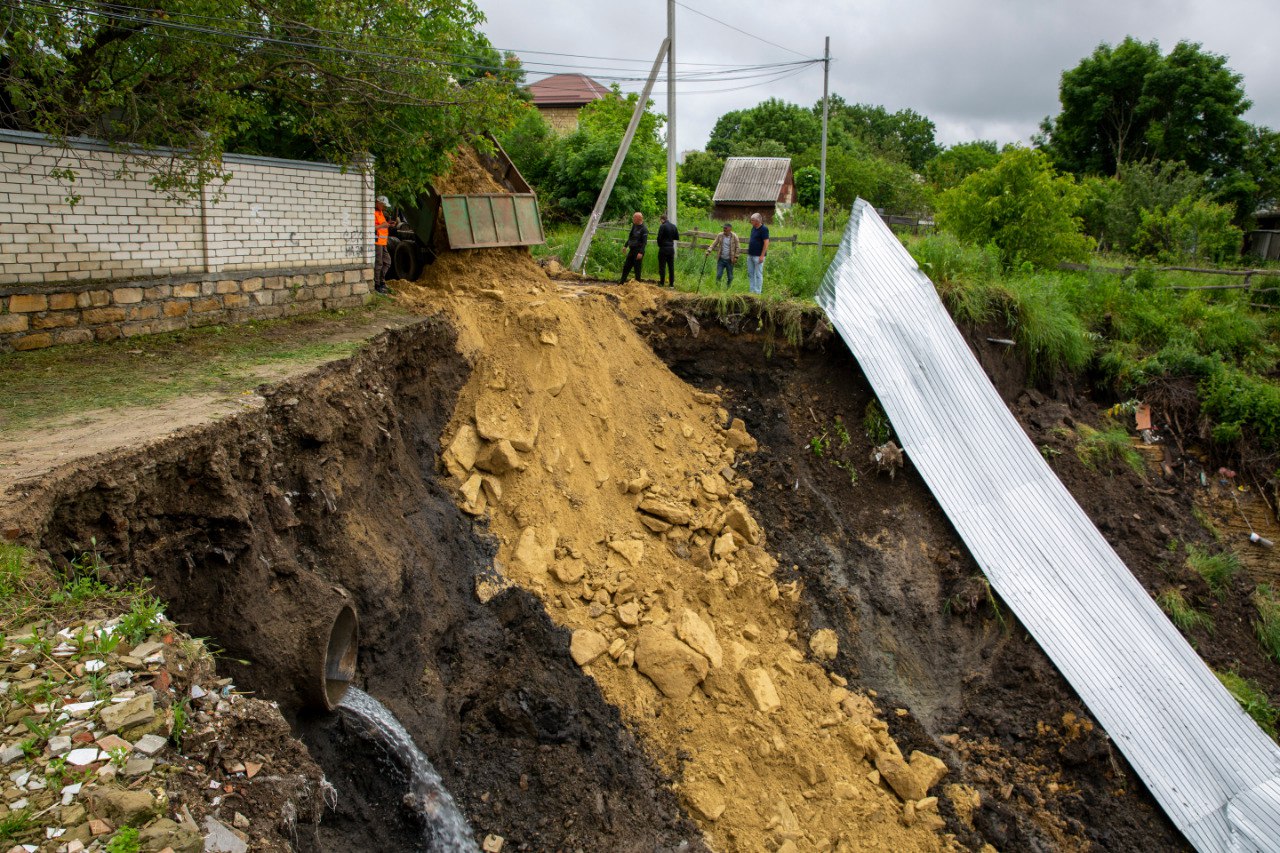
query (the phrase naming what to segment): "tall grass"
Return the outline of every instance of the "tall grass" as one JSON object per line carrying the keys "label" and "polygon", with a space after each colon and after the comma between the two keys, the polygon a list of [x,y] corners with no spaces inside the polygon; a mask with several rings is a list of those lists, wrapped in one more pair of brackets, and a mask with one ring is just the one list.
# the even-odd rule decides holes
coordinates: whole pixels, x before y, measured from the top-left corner
{"label": "tall grass", "polygon": [[1096,470],[1118,463],[1124,464],[1140,476],[1146,476],[1145,463],[1140,453],[1132,446],[1127,429],[1108,420],[1103,429],[1095,429],[1083,424],[1078,425],[1080,439],[1076,446],[1077,455],[1086,466]]}
{"label": "tall grass", "polygon": [[1157,603],[1177,627],[1184,632],[1188,632],[1198,629],[1213,630],[1213,621],[1210,615],[1198,610],[1187,601],[1183,593],[1175,588],[1168,588],[1160,593],[1156,598]]}
{"label": "tall grass", "polygon": [[1196,546],[1189,546],[1186,561],[1187,566],[1204,580],[1216,597],[1222,599],[1235,575],[1240,571],[1241,565],[1237,556],[1229,551],[1212,554]]}
{"label": "tall grass", "polygon": [[1277,737],[1277,724],[1280,720],[1280,711],[1261,687],[1233,670],[1215,671],[1216,676],[1253,720],[1273,739]]}
{"label": "tall grass", "polygon": [[1280,662],[1280,591],[1266,584],[1260,584],[1255,591],[1253,601],[1258,613],[1258,618],[1254,625],[1257,636],[1266,653],[1276,662]]}

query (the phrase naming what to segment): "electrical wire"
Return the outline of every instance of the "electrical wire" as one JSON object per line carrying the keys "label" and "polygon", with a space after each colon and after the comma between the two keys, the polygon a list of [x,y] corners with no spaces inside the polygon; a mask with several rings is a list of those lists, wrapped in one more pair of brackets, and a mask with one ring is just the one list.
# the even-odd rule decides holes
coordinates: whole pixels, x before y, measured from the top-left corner
{"label": "electrical wire", "polygon": [[808,58],[806,54],[800,52],[768,40],[727,23],[716,17],[693,8],[678,0],[674,0],[675,4],[686,10],[748,37],[769,45],[802,57]]}
{"label": "electrical wire", "polygon": [[[79,12],[87,15],[114,19],[161,29],[237,39],[244,41],[354,56],[404,63],[427,62],[441,67],[466,69],[475,72],[509,72],[515,70],[503,65],[487,65],[475,62],[451,62],[430,58],[434,56],[469,59],[473,54],[428,49],[423,56],[410,56],[294,38],[282,38],[259,32],[230,30],[166,19],[159,19],[145,13],[151,11],[127,5],[106,3],[91,5],[60,0],[27,0],[28,5],[58,12]],[[802,62],[777,63],[736,66],[723,66],[718,70],[688,71],[676,76],[677,81],[731,82],[759,77],[775,68],[814,63],[822,61],[806,59]],[[605,74],[600,71],[633,71],[625,68],[585,66],[550,63],[522,63],[524,72],[537,74],[554,72],[539,70],[538,66],[554,69],[590,70],[596,78],[613,82],[642,82],[648,78],[643,74]],[[188,16],[230,24],[238,23],[233,19],[215,19],[210,16]],[[314,30],[339,35],[351,35],[330,31]]]}

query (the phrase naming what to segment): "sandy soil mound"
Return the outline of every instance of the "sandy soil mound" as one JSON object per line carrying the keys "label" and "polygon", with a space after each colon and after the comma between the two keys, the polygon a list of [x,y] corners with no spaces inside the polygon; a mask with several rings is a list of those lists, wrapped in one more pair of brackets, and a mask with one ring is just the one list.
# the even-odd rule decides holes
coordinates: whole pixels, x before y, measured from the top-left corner
{"label": "sandy soil mound", "polygon": [[[797,634],[798,584],[777,584],[763,528],[739,496],[754,487],[734,466],[756,443],[713,395],[693,390],[659,361],[608,296],[552,283],[523,252],[514,251],[445,254],[416,284],[400,286],[399,297],[409,307],[443,309],[457,327],[459,349],[475,366],[443,438],[441,464],[453,478],[462,509],[488,521],[499,542],[498,576],[478,585],[482,601],[512,582],[539,595],[554,620],[574,631],[571,653],[674,779],[684,804],[699,821],[714,848],[722,850],[946,850],[936,796],[946,765],[922,752],[903,756],[869,697],[851,691],[819,663],[838,654],[830,631],[802,645]],[[637,285],[619,291],[631,308],[649,299],[653,289]]]}

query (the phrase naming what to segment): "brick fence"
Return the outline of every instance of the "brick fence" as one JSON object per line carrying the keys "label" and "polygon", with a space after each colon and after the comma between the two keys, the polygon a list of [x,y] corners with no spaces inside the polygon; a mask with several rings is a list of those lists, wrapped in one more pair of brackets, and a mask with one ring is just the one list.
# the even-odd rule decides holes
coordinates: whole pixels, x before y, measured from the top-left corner
{"label": "brick fence", "polygon": [[[369,299],[372,277],[372,188],[369,176],[326,164],[226,155],[222,167],[233,176],[224,186],[216,182],[191,201],[174,200],[155,191],[124,155],[92,141],[77,141],[62,149],[37,134],[0,131],[0,351],[32,349],[259,318],[283,317],[316,310],[359,306]],[[59,182],[50,173],[71,168],[77,173],[74,183]],[[67,198],[69,191],[80,196],[74,205]]]}

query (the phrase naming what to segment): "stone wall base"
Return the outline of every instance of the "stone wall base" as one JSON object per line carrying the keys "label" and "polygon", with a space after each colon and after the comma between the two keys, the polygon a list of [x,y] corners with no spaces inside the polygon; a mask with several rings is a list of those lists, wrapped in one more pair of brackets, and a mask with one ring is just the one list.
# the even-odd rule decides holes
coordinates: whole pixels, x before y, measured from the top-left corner
{"label": "stone wall base", "polygon": [[359,307],[372,299],[372,269],[368,267],[345,267],[303,272],[253,271],[148,280],[0,289],[0,352],[33,350],[59,345],[101,341],[218,324],[234,324],[256,319],[274,319],[325,310]]}

